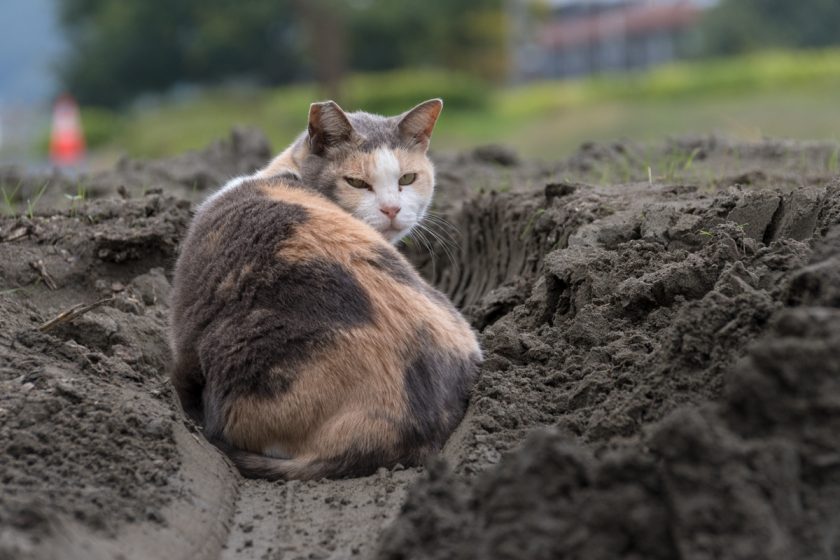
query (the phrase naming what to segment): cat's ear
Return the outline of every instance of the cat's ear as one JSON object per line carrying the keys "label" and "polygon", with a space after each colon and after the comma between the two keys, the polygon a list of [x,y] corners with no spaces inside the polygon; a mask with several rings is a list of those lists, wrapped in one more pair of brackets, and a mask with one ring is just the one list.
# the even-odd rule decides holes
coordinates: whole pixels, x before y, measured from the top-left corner
{"label": "cat's ear", "polygon": [[425,151],[428,147],[433,129],[443,107],[443,101],[440,99],[431,99],[418,105],[404,114],[399,122],[398,129],[403,141],[410,145],[420,145]]}
{"label": "cat's ear", "polygon": [[348,141],[352,138],[353,128],[344,112],[336,102],[331,101],[312,103],[310,107],[308,129],[310,149],[314,153],[320,155],[328,148]]}

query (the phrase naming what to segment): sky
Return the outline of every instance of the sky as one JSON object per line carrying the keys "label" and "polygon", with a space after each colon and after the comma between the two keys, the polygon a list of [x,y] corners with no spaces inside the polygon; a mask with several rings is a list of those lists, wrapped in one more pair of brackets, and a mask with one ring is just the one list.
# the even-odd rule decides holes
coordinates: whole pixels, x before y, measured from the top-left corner
{"label": "sky", "polygon": [[56,16],[56,0],[1,0],[0,5],[0,105],[27,106],[38,105],[49,102],[57,92],[58,84],[54,76],[53,66],[67,47],[61,35]]}

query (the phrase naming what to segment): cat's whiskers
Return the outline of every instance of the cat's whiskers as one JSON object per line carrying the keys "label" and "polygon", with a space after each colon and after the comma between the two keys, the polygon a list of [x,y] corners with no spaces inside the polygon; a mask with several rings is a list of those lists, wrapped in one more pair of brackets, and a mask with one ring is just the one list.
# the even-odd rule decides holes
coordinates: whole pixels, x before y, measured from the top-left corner
{"label": "cat's whiskers", "polygon": [[438,213],[431,210],[427,210],[425,217],[433,220],[443,226],[456,233],[460,231],[459,228],[447,220],[445,219],[443,215]]}
{"label": "cat's whiskers", "polygon": [[441,247],[447,257],[449,263],[452,268],[457,268],[456,260],[452,251],[454,242],[447,240],[423,223],[418,223],[416,227],[418,230],[429,234],[436,243],[434,244]]}
{"label": "cat's whiskers", "polygon": [[460,250],[460,243],[458,237],[460,237],[460,231],[457,227],[450,223],[442,217],[434,214],[428,213],[424,219],[428,221],[431,225],[438,227],[438,233],[443,236],[445,236],[455,249]]}
{"label": "cat's whiskers", "polygon": [[436,264],[436,254],[433,249],[432,244],[426,236],[419,223],[411,230],[410,236],[423,246],[428,253],[432,261],[433,272]]}
{"label": "cat's whiskers", "polygon": [[435,226],[438,239],[448,245],[450,249],[460,252],[461,248],[460,238],[461,237],[459,228],[449,222],[443,216],[430,211],[424,216],[424,221],[428,221],[427,229],[433,229],[429,226]]}

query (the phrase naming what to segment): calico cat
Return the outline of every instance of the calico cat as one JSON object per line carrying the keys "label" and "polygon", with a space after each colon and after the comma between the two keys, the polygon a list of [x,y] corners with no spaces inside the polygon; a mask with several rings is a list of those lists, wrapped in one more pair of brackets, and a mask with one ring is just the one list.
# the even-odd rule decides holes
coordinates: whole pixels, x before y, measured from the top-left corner
{"label": "calico cat", "polygon": [[383,466],[416,464],[441,447],[463,416],[481,352],[474,333],[448,299],[427,284],[393,245],[423,218],[434,188],[433,168],[425,153],[443,102],[432,99],[397,117],[343,112],[335,102],[315,103],[310,108],[308,131],[256,175],[234,179],[199,206],[182,247],[174,274],[171,327],[174,362],[171,378],[185,411],[203,424],[206,437],[229,455],[245,476],[272,479],[311,479],[366,475]]}

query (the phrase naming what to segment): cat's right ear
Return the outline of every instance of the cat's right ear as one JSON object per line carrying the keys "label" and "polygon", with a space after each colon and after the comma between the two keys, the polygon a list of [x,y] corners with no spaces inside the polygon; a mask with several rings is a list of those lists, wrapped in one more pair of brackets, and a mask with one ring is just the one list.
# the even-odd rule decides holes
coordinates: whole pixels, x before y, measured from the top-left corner
{"label": "cat's right ear", "polygon": [[425,150],[428,148],[431,134],[443,107],[443,101],[438,98],[423,102],[402,115],[398,125],[398,129],[403,140],[410,145],[418,145]]}
{"label": "cat's right ear", "polygon": [[331,101],[312,103],[310,107],[308,129],[310,150],[315,154],[321,155],[330,147],[349,141],[353,134],[353,129],[346,115],[336,102]]}

